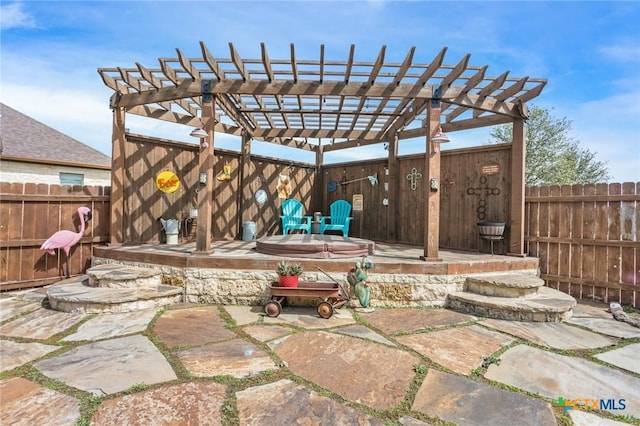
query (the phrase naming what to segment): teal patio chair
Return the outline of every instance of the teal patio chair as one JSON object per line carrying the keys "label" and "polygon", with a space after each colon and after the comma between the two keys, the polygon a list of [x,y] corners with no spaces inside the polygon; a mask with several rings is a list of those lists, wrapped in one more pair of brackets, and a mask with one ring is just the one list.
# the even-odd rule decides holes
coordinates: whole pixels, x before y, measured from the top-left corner
{"label": "teal patio chair", "polygon": [[311,217],[303,215],[304,211],[304,207],[302,203],[295,199],[287,199],[282,204],[282,215],[281,215],[283,234],[287,235],[290,230],[299,230],[306,231],[307,235],[311,233]]}
{"label": "teal patio chair", "polygon": [[[320,233],[323,234],[327,231],[341,231],[344,237],[348,237],[349,226],[352,219],[350,216],[352,207],[350,203],[344,200],[337,200],[330,205],[330,216],[323,216],[320,227]],[[328,219],[331,223],[326,223]]]}

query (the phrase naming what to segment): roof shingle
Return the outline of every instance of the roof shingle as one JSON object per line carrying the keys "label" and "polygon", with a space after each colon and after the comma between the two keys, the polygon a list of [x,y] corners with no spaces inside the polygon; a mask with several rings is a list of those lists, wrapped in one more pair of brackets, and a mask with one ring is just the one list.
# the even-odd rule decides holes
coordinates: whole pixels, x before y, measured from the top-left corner
{"label": "roof shingle", "polygon": [[0,138],[2,142],[2,151],[0,155],[35,160],[57,161],[87,165],[112,166],[110,157],[87,145],[56,130],[30,117],[19,112],[4,104],[0,103]]}

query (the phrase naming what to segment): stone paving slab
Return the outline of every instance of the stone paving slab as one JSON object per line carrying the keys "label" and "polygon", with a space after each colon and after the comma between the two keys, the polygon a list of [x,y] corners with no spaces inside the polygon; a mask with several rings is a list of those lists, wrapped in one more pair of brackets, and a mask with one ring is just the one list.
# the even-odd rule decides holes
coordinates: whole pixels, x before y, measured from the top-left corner
{"label": "stone paving slab", "polygon": [[433,424],[431,423],[426,422],[407,416],[402,416],[398,421],[400,425],[405,426],[430,426]]}
{"label": "stone paving slab", "polygon": [[5,340],[0,340],[0,349],[1,353],[0,360],[0,371],[7,371],[20,366],[37,359],[47,354],[60,348],[59,346],[40,344],[42,343],[21,343]]}
{"label": "stone paving slab", "polygon": [[495,380],[534,393],[538,393],[545,397],[555,399],[562,397],[566,400],[577,399],[623,399],[627,400],[625,412],[615,414],[630,414],[640,418],[640,379],[635,377],[584,359],[556,354],[524,345],[518,345],[508,350],[500,356],[500,365],[494,364],[490,365],[485,375],[486,379]]}
{"label": "stone paving slab", "polygon": [[332,328],[355,323],[353,316],[349,310],[345,309],[341,309],[335,310],[334,314],[328,319],[321,318],[318,314],[315,307],[284,307],[281,313],[278,317],[272,317],[264,316],[263,324],[288,324],[307,329],[321,329]]}
{"label": "stone paving slab", "polygon": [[192,346],[234,338],[236,334],[226,328],[226,323],[221,317],[217,306],[210,306],[198,307],[183,309],[168,310],[161,315],[156,321],[153,332],[168,346],[173,347],[180,345],[187,345]]}
{"label": "stone paving slab", "polygon": [[74,425],[80,417],[80,404],[76,398],[48,389],[28,380],[18,377],[14,377],[0,381],[0,391],[2,406],[0,413],[0,425],[15,426]]}
{"label": "stone paving slab", "polygon": [[571,418],[573,422],[573,426],[627,426],[629,423],[625,423],[600,417],[592,413],[581,410],[571,409],[568,414]]}
{"label": "stone paving slab", "polygon": [[635,373],[640,374],[640,343],[631,344],[621,348],[595,355],[596,358],[621,368]]}
{"label": "stone paving slab", "polygon": [[232,305],[222,307],[232,317],[236,324],[236,325],[241,326],[253,323],[259,321],[262,317],[264,313],[264,306],[252,306]]}
{"label": "stone paving slab", "polygon": [[395,343],[390,341],[367,327],[360,325],[351,325],[353,326],[341,327],[334,330],[337,333],[343,334],[351,336],[365,339],[390,346],[396,346]]}
{"label": "stone paving slab", "polygon": [[272,326],[264,325],[254,325],[243,328],[243,331],[255,339],[262,342],[266,342],[295,332],[293,329],[286,327],[276,325]]}
{"label": "stone paving slab", "polygon": [[284,379],[277,382],[250,388],[236,393],[240,424],[247,425],[385,425],[382,421],[362,412],[320,395],[316,392],[289,380]]}
{"label": "stone paving slab", "polygon": [[7,299],[0,299],[0,322],[1,322],[20,314],[42,308],[41,303],[13,298],[9,298]]}
{"label": "stone paving slab", "polygon": [[88,340],[92,341],[122,336],[145,331],[149,323],[155,315],[156,309],[137,311],[125,313],[107,314],[98,315],[84,323],[78,328],[77,332],[63,339],[63,341],[79,341]]}
{"label": "stone paving slab", "polygon": [[587,349],[598,348],[617,344],[616,339],[591,332],[563,323],[522,322],[491,319],[487,319],[482,322],[482,324],[531,342],[535,343],[539,345],[557,349]]}
{"label": "stone paving slab", "polygon": [[68,385],[94,394],[99,396],[123,391],[137,384],[144,384],[151,385],[178,379],[171,367],[160,351],[146,337],[138,335],[91,343],[78,347],[64,354],[37,362],[34,367],[47,376],[62,381]]}
{"label": "stone paving slab", "polygon": [[503,390],[487,384],[476,382],[466,378],[430,369],[415,397],[412,410],[461,425],[516,425],[520,426],[531,425],[555,425],[556,421],[550,404],[540,400],[517,393]]}
{"label": "stone paving slab", "polygon": [[293,373],[307,380],[314,382],[347,399],[377,409],[388,409],[398,404],[403,398],[415,375],[414,366],[421,362],[418,358],[403,351],[383,345],[348,336],[319,331],[308,331],[288,336],[269,344],[276,355],[286,362]]}
{"label": "stone paving slab", "polygon": [[221,408],[224,402],[226,388],[220,384],[209,382],[193,382],[167,386],[105,401],[99,408],[92,418],[92,426],[133,425],[185,425],[212,426],[221,425]]}
{"label": "stone paving slab", "polygon": [[179,359],[191,374],[198,377],[212,377],[222,375],[227,375],[238,378],[245,378],[257,375],[266,371],[279,369],[266,352],[250,343],[239,339],[192,348],[178,353]]}
{"label": "stone paving slab", "polygon": [[640,338],[640,329],[629,324],[615,320],[612,316],[608,318],[589,316],[577,317],[575,316],[565,322],[567,323],[582,326],[591,330],[597,332],[610,336],[627,339],[634,338]]}
{"label": "stone paving slab", "polygon": [[430,328],[435,328],[475,321],[477,318],[471,315],[460,313],[454,311],[442,309],[397,308],[389,309],[378,308],[374,312],[361,316],[364,321],[385,333],[391,335],[402,332],[412,332],[421,331]]}
{"label": "stone paving slab", "polygon": [[46,309],[39,309],[35,311],[14,320],[0,327],[0,335],[45,340],[72,327],[85,318],[85,314],[73,314]]}
{"label": "stone paving slab", "polygon": [[609,305],[605,303],[600,302],[596,302],[584,300],[578,300],[576,305],[573,311],[573,317],[583,317],[598,318],[613,319],[612,315],[609,311]]}
{"label": "stone paving slab", "polygon": [[399,336],[396,340],[450,370],[467,376],[476,368],[480,366],[485,358],[498,350],[503,346],[513,343],[513,338],[503,334],[482,328],[476,325],[467,326],[411,335]]}

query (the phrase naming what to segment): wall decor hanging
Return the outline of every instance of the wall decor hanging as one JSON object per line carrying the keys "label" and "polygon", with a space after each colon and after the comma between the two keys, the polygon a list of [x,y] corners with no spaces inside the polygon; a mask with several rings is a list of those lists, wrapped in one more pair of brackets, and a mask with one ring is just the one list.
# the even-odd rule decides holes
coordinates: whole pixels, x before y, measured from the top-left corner
{"label": "wall decor hanging", "polygon": [[180,186],[180,182],[178,176],[174,173],[170,171],[163,171],[157,175],[156,180],[156,185],[159,190],[165,193],[172,193],[176,191]]}
{"label": "wall decor hanging", "polygon": [[232,168],[231,164],[227,162],[223,166],[223,171],[218,175],[216,179],[219,181],[223,181],[228,180],[231,178],[231,174]]}
{"label": "wall decor hanging", "polygon": [[417,186],[417,181],[423,177],[421,176],[423,176],[421,172],[418,172],[416,168],[412,168],[411,172],[405,177],[410,181],[410,186],[411,190],[416,190]]}
{"label": "wall decor hanging", "polygon": [[334,180],[331,180],[327,185],[327,192],[330,193],[335,192],[337,189],[338,185],[338,181]]}
{"label": "wall decor hanging", "polygon": [[473,195],[479,197],[478,206],[476,210],[477,214],[477,219],[482,222],[486,217],[486,205],[487,201],[485,197],[493,195],[499,195],[501,192],[499,188],[492,188],[487,185],[487,176],[480,176],[479,181],[480,182],[479,186],[474,188],[469,186],[466,191],[467,195]]}
{"label": "wall decor hanging", "polygon": [[259,189],[255,194],[255,199],[258,204],[264,204],[267,200],[268,196],[266,192],[262,189]]}
{"label": "wall decor hanging", "polygon": [[290,178],[288,175],[279,174],[278,179],[277,190],[278,198],[283,199],[288,198],[292,191],[292,188]]}

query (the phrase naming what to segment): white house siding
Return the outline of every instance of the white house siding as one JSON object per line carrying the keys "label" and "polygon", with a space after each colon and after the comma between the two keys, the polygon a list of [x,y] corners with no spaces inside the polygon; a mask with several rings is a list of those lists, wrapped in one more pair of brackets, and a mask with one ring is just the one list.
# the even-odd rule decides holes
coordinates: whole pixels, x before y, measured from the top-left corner
{"label": "white house siding", "polygon": [[59,172],[72,173],[85,175],[83,185],[94,186],[111,186],[111,170],[106,170],[56,165],[51,165],[25,162],[0,160],[0,182],[15,183],[27,183],[60,184]]}

